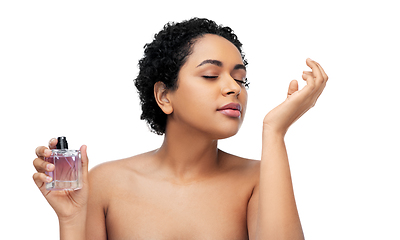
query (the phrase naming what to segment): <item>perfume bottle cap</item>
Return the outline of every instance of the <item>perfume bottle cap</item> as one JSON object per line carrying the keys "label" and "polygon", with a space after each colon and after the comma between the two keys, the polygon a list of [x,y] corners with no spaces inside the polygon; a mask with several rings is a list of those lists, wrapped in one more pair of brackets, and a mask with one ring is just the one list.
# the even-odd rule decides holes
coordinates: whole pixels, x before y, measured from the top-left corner
{"label": "perfume bottle cap", "polygon": [[68,149],[68,144],[66,138],[67,137],[61,136],[63,137],[58,137],[58,142],[56,146],[57,149]]}

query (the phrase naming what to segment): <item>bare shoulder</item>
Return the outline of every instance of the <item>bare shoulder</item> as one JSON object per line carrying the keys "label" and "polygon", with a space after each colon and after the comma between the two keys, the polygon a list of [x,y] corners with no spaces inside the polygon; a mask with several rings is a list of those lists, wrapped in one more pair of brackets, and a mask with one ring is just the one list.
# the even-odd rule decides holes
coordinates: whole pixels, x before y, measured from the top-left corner
{"label": "bare shoulder", "polygon": [[90,195],[97,197],[103,200],[104,205],[107,205],[111,197],[117,188],[126,187],[127,185],[131,185],[137,180],[140,175],[143,175],[142,170],[146,169],[146,165],[149,161],[148,160],[152,155],[153,151],[141,154],[123,159],[105,162],[98,165],[92,168],[89,173]]}
{"label": "bare shoulder", "polygon": [[146,160],[152,155],[153,151],[151,151],[127,158],[123,159],[105,162],[98,165],[92,168],[89,173],[89,177],[97,182],[102,180],[105,181],[109,181],[112,179],[117,179],[121,177],[125,177],[126,174],[132,175],[136,172],[137,173],[146,166],[147,161]]}
{"label": "bare shoulder", "polygon": [[258,160],[250,159],[237,156],[220,150],[219,153],[222,161],[228,166],[232,167],[236,167],[240,168],[244,170],[259,170],[260,165],[260,161]]}
{"label": "bare shoulder", "polygon": [[98,165],[92,168],[89,173],[89,181],[90,185],[89,192],[89,199],[94,206],[96,201],[98,206],[107,212],[110,201],[115,194],[123,188],[129,187],[133,185],[141,174],[141,169],[146,169],[147,160],[152,156],[152,151],[120,160],[109,161]]}
{"label": "bare shoulder", "polygon": [[239,174],[253,180],[255,184],[257,184],[259,179],[260,171],[260,161],[258,160],[250,159],[241,157],[227,153],[223,151],[220,151],[221,162],[224,164],[225,168],[230,169],[228,170],[236,172]]}

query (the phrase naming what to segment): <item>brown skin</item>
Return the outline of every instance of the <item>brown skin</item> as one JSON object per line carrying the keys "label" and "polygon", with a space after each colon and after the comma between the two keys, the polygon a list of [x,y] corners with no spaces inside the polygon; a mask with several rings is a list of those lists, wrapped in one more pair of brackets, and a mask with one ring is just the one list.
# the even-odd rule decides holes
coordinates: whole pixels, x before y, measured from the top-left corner
{"label": "brown skin", "polygon": [[[290,125],[315,104],[326,83],[327,77],[320,66],[309,58],[306,63],[312,68],[312,72],[305,72],[302,78],[308,82],[306,87],[298,91],[296,81],[290,84],[287,100],[269,113],[264,120],[263,143],[263,152],[261,162],[237,157],[221,151],[217,147],[217,140],[237,134],[245,114],[247,99],[247,92],[243,85],[235,80],[244,80],[247,71],[239,66],[243,64],[241,56],[236,47],[224,38],[213,35],[206,35],[195,43],[193,51],[179,73],[177,90],[166,90],[162,83],[155,84],[154,93],[159,106],[168,116],[166,132],[163,144],[159,149],[126,159],[105,163],[93,168],[87,177],[87,161],[86,146],[81,147],[84,167],[84,188],[73,192],[47,192],[42,184],[49,180],[44,173],[46,166],[51,170],[55,167],[43,161],[43,157],[50,154],[46,147],[38,147],[34,165],[38,172],[33,176],[36,183],[60,218],[61,239],[86,239],[99,239],[279,239],[304,239],[294,198],[289,166],[283,137]],[[226,116],[218,109],[231,102],[242,105],[241,117]],[[204,60],[218,60],[221,64],[210,62],[201,65]],[[53,149],[57,140],[52,140],[49,145]],[[218,76],[215,78],[204,78],[204,76]],[[82,222],[86,222],[86,230],[83,226]]]}

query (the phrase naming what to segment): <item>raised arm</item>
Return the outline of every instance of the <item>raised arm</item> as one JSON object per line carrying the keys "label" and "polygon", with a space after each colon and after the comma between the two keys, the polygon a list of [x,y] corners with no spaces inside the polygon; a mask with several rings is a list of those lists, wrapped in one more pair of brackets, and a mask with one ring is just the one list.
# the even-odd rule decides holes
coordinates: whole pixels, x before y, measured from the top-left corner
{"label": "raised arm", "polygon": [[[51,151],[46,147],[42,146],[37,148],[36,151],[37,158],[33,162],[36,172],[33,176],[34,181],[41,192],[58,216],[60,229],[60,240],[66,240],[70,239],[73,240],[86,239],[85,235],[86,233],[87,200],[88,198],[88,166],[87,147],[83,145],[80,149],[82,154],[82,182],[83,186],[82,189],[73,191],[47,191],[44,184],[53,180],[44,173],[47,171],[54,171],[54,165],[43,160],[51,155]],[[49,149],[54,149],[57,143],[57,139],[51,139],[49,145]]]}
{"label": "raised arm", "polygon": [[295,79],[290,83],[287,98],[284,102],[267,114],[263,123],[263,134],[262,153],[260,171],[260,180],[258,192],[259,197],[258,202],[257,221],[255,233],[255,239],[263,240],[268,239],[278,240],[279,239],[304,239],[303,233],[296,205],[292,184],[290,169],[284,139],[285,134],[290,126],[314,105],[325,87],[328,78],[321,66],[311,59],[307,59],[306,63],[313,70],[304,72],[302,77],[308,84],[302,89],[298,91],[298,84]]}

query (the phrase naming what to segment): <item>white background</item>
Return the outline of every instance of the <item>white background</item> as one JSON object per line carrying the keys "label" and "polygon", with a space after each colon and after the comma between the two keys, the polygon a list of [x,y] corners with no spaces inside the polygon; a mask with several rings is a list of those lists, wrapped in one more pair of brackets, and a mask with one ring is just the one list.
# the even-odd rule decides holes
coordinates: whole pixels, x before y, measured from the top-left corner
{"label": "white background", "polygon": [[309,57],[319,62],[330,77],[327,87],[316,106],[293,126],[286,137],[297,203],[306,239],[400,239],[400,193],[398,140],[400,116],[398,93],[399,88],[400,46],[398,3],[394,1],[214,1],[1,1],[0,6],[0,111],[1,182],[1,233],[5,238],[22,239],[29,235],[29,239],[58,239],[57,217],[32,181],[34,150],[38,145],[47,145],[49,138],[63,135],[67,136],[71,149],[77,149],[83,144],[87,144],[91,167],[106,161],[128,157],[159,147],[163,137],[150,133],[145,123],[141,121],[139,103],[133,81],[138,72],[137,63],[143,53],[143,46],[169,21],[179,21],[193,17],[206,17],[233,28],[242,42],[249,63],[248,76],[250,83],[248,109],[245,121],[238,135],[220,142],[220,149],[248,158],[260,159],[261,147],[261,123],[265,114],[285,99],[288,85],[291,79],[301,80],[302,70],[308,70],[304,60]]}

